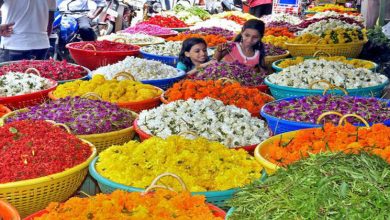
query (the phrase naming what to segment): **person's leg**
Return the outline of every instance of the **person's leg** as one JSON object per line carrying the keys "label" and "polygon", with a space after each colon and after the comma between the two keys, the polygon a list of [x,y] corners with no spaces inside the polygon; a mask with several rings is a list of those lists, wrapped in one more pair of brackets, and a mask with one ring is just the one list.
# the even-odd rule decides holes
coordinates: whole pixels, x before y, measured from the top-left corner
{"label": "person's leg", "polygon": [[30,51],[18,50],[7,50],[8,52],[8,57],[9,61],[16,61],[25,59],[29,59],[29,55]]}
{"label": "person's leg", "polygon": [[263,14],[261,15],[268,15],[272,13],[272,4],[264,4],[263,7],[262,12]]}
{"label": "person's leg", "polygon": [[5,62],[6,62],[10,61],[9,56],[9,51],[5,49],[0,49],[0,63]]}
{"label": "person's leg", "polygon": [[88,17],[84,16],[77,19],[79,26],[79,32],[81,37],[83,41],[95,41],[96,39],[96,35],[91,26],[90,20]]}
{"label": "person's leg", "polygon": [[48,49],[36,49],[38,50],[33,50],[31,51],[29,59],[41,60],[45,60],[47,56]]}
{"label": "person's leg", "polygon": [[262,8],[261,10],[261,5],[253,7],[250,8],[250,14],[251,14],[256,17],[259,18],[261,17],[261,12]]}

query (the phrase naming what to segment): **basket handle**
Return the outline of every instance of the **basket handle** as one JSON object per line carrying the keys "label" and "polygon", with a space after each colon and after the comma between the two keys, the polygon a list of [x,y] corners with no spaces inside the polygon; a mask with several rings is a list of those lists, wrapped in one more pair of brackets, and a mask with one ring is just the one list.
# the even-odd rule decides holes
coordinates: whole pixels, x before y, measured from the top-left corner
{"label": "basket handle", "polygon": [[337,115],[341,117],[344,116],[340,113],[335,111],[327,111],[329,112],[325,112],[320,115],[317,119],[316,122],[316,124],[320,124],[320,122],[325,116],[330,115]]}
{"label": "basket handle", "polygon": [[67,125],[62,123],[58,123],[52,120],[44,120],[47,122],[51,123],[55,126],[59,127],[63,127],[69,134],[71,134],[71,130],[70,129]]}
{"label": "basket handle", "polygon": [[175,191],[171,188],[166,186],[161,185],[157,185],[157,182],[162,178],[168,176],[174,177],[180,184],[183,190],[183,191],[187,191],[187,188],[183,180],[177,175],[172,173],[166,172],[165,172],[156,177],[152,182],[149,187],[147,187],[143,193],[144,194],[148,193],[151,190],[155,188],[162,188],[167,189],[173,191]]}
{"label": "basket handle", "polygon": [[83,98],[94,97],[101,101],[103,101],[102,97],[98,94],[93,92],[89,92],[84,94],[80,97]]}
{"label": "basket handle", "polygon": [[121,71],[123,72],[120,72],[116,74],[115,75],[113,78],[113,79],[117,80],[117,78],[121,76],[125,78],[126,79],[133,81],[137,81],[134,76],[130,73],[125,71]]}
{"label": "basket handle", "polygon": [[328,88],[332,88],[335,86],[328,81],[326,80],[317,80],[315,81],[314,81],[309,84],[309,88],[312,89],[314,88],[312,88],[315,84],[320,83],[326,83],[328,86]]}
{"label": "basket handle", "polygon": [[122,37],[119,37],[117,38],[112,41],[117,42],[119,41],[117,40],[121,40],[123,44],[124,42],[126,45],[127,41],[126,39]]}
{"label": "basket handle", "polygon": [[7,113],[1,117],[0,118],[0,126],[3,126],[5,123],[7,118],[12,116],[19,112],[26,112],[29,110],[26,108],[22,109],[21,109],[13,111]]}
{"label": "basket handle", "polygon": [[[337,86],[333,85],[331,89],[338,89],[342,91],[345,95],[349,95],[348,91],[346,89],[339,86]],[[325,88],[323,94],[324,96],[327,92],[327,90],[328,92],[330,88]]]}
{"label": "basket handle", "polygon": [[324,51],[318,50],[320,51],[316,51],[313,55],[313,57],[317,57],[317,55],[321,54],[328,55],[326,56],[330,57],[332,56],[328,53]]}
{"label": "basket handle", "polygon": [[27,69],[26,68],[25,73],[28,73],[32,71],[33,73],[41,77],[41,75],[40,71],[35,68],[31,67]]}
{"label": "basket handle", "polygon": [[81,49],[83,50],[88,47],[93,47],[91,48],[95,51],[97,51],[96,47],[92,44],[90,43],[88,43],[84,45]]}
{"label": "basket handle", "polygon": [[356,114],[345,114],[345,115],[341,117],[338,124],[339,126],[343,124],[345,122],[346,118],[350,117],[354,117],[358,119],[364,123],[367,128],[371,127],[370,126],[368,122],[362,117]]}
{"label": "basket handle", "polygon": [[199,137],[199,135],[193,131],[183,131],[177,134],[180,136],[183,135],[188,134],[192,135],[196,137]]}
{"label": "basket handle", "polygon": [[222,77],[217,80],[221,80],[223,84],[230,83],[237,83],[238,81],[237,80],[225,77]]}

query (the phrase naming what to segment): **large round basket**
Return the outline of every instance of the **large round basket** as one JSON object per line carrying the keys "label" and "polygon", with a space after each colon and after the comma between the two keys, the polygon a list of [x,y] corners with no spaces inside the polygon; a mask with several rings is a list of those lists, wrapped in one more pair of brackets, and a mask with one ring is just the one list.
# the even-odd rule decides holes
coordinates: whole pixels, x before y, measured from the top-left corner
{"label": "large round basket", "polygon": [[58,84],[56,81],[48,79],[50,80],[51,87],[47,89],[27,94],[8,97],[0,97],[0,104],[4,105],[12,110],[17,109],[23,108],[40,104],[44,102],[44,101],[48,99],[48,93],[56,88]]}
{"label": "large round basket", "polygon": [[[287,98],[278,100],[265,104],[262,108],[260,113],[261,115],[267,122],[268,127],[270,128],[274,135],[275,135],[292,131],[310,128],[322,127],[324,125],[322,124],[318,124],[306,122],[301,122],[289,120],[284,119],[276,117],[265,112],[264,110],[266,107],[268,105],[276,103],[283,101],[287,101],[304,98],[302,97],[290,97],[292,98]],[[377,98],[378,101],[382,101],[388,103],[389,106],[390,104],[390,100],[386,99],[381,99]],[[353,125],[357,126],[364,126],[364,124],[358,123]],[[374,123],[368,123],[371,125]]]}
{"label": "large round basket", "polygon": [[[282,86],[274,84],[269,81],[268,77],[263,81],[269,86],[272,96],[276,99],[282,99],[292,97],[302,96],[317,95],[322,95],[325,90],[317,89],[311,89],[295,88],[286,86]],[[364,88],[354,89],[346,89],[349,95],[354,96],[372,97],[376,97],[380,98],[385,88],[389,83],[389,79],[385,83],[375,86],[368,87]],[[329,90],[331,93],[340,95],[344,94],[343,91],[337,90]]]}
{"label": "large round basket", "polygon": [[[111,193],[116,190],[118,189],[131,192],[143,192],[146,190],[142,188],[133,187],[114,182],[100,175],[95,168],[98,157],[92,161],[92,162],[89,167],[89,171],[92,177],[97,181],[100,188],[103,193]],[[218,206],[223,206],[225,201],[225,200],[230,199],[233,195],[238,189],[229,189],[231,190],[217,191],[197,192],[193,192],[190,194],[195,195],[203,195],[206,197],[207,201]]]}
{"label": "large round basket", "polygon": [[[280,63],[287,60],[293,60],[296,58],[286,58],[288,59],[284,59],[278,60],[272,63],[272,67],[276,72],[280,72],[285,68],[279,67],[279,65]],[[366,60],[356,59],[358,60],[371,63],[373,66],[373,68],[368,69],[374,72],[376,72],[377,68],[378,68],[378,64],[375,63],[371,61]],[[305,57],[305,61],[307,59],[314,59],[317,57]],[[355,58],[353,58],[347,58],[347,60],[351,60]]]}
{"label": "large round basket", "polygon": [[[80,78],[74,79],[65,80],[61,80],[57,81],[59,85],[67,82],[71,82],[77,80],[86,80],[91,71],[87,68],[83,66],[77,65],[78,64],[67,63],[70,65],[83,68],[85,71],[86,72],[84,76]],[[12,64],[16,64],[24,61],[8,61],[10,62],[6,62],[0,63],[0,67]],[[37,68],[33,65],[30,67],[35,68]],[[50,60],[45,61],[48,62],[50,62]]]}
{"label": "large round basket", "polygon": [[[210,210],[211,210],[215,217],[219,217],[225,219],[226,217],[226,212],[218,207],[214,205],[207,203],[208,206]],[[47,213],[49,212],[45,210],[41,210],[24,218],[24,220],[34,220],[34,219],[42,216]],[[16,219],[14,220],[19,220],[17,219]]]}
{"label": "large round basket", "polygon": [[17,210],[12,206],[8,203],[4,201],[0,200],[0,219],[7,220],[19,220],[21,219],[19,214]]}
{"label": "large round basket", "polygon": [[144,51],[141,48],[140,53],[144,59],[159,61],[162,63],[175,67],[178,62],[179,57],[177,56],[164,56],[148,53]]}
{"label": "large round basket", "polygon": [[83,140],[86,144],[90,145],[92,153],[88,159],[82,163],[72,168],[66,170],[62,172],[38,178],[8,183],[0,184],[0,199],[5,200],[14,206],[19,212],[22,217],[24,217],[30,214],[43,209],[51,202],[60,202],[65,200],[72,196],[81,185],[85,178],[88,172],[88,166],[92,160],[96,155],[96,148],[90,143]]}
{"label": "large round basket", "polygon": [[[104,133],[97,134],[79,135],[75,135],[79,138],[87,141],[92,143],[96,148],[98,153],[113,145],[122,145],[127,142],[133,139],[135,135],[135,132],[133,126],[127,128],[116,131]],[[7,114],[0,118],[0,126],[4,124],[7,117],[9,117],[18,112],[27,111],[29,111],[26,109],[19,109],[21,110],[14,111]],[[135,118],[139,115],[129,110],[126,110],[133,116],[131,117]]]}
{"label": "large round basket", "polygon": [[[156,97],[149,99],[140,101],[130,102],[125,102],[113,103],[116,104],[122,108],[132,110],[130,111],[138,112],[136,113],[143,111],[141,110],[146,110],[151,109],[160,105],[161,103],[160,96],[156,96]],[[49,93],[48,96],[51,100],[56,100],[61,99],[54,96],[53,91]],[[156,89],[161,90],[163,89],[161,89],[156,87]],[[100,95],[95,94],[98,96]]]}
{"label": "large round basket", "polygon": [[119,61],[124,60],[128,56],[138,56],[140,47],[136,46],[137,50],[121,51],[102,51],[90,50],[74,48],[74,46],[80,44],[84,44],[84,42],[75,42],[66,45],[66,47],[77,64],[87,67],[91,70],[95,70],[99,67],[104,66],[111,64],[117,63]]}
{"label": "large round basket", "polygon": [[327,53],[331,55],[332,56],[343,56],[353,58],[355,58],[359,56],[362,50],[364,45],[367,41],[360,41],[362,42],[358,42],[339,44],[296,44],[288,43],[286,42],[285,44],[288,50],[293,57],[300,56],[311,56],[317,51],[322,51]]}
{"label": "large round basket", "polygon": [[[138,135],[141,141],[143,141],[149,138],[153,137],[153,135],[147,133],[141,129],[138,125],[138,119],[135,119],[133,123],[133,127],[135,131]],[[256,148],[257,144],[253,144],[255,145],[242,146],[231,148],[230,149],[238,150],[242,149],[246,151],[251,154],[253,154],[254,149]]]}
{"label": "large round basket", "polygon": [[289,56],[290,54],[287,50],[287,53],[285,54],[274,56],[265,56],[265,65],[269,68],[273,67],[272,66],[272,63],[279,60],[283,59]]}

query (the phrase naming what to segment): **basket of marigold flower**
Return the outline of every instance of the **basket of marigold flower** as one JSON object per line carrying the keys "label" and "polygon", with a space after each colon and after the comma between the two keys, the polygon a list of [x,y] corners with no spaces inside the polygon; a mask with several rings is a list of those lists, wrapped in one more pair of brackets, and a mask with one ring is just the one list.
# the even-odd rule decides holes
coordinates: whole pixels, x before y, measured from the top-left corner
{"label": "basket of marigold flower", "polygon": [[263,105],[274,100],[274,98],[267,94],[261,92],[257,89],[253,88],[243,87],[237,82],[227,79],[223,79],[221,80],[185,80],[174,84],[172,88],[169,89],[161,95],[161,101],[166,104],[173,101],[182,100],[186,100],[190,98],[195,99],[202,99],[208,97],[220,100],[226,105],[234,105],[240,108],[247,109],[253,117],[260,117],[259,112]]}
{"label": "basket of marigold flower", "polygon": [[[179,136],[170,136],[166,139],[157,137],[153,137],[140,143],[136,141],[132,141],[120,146],[113,146],[100,153],[99,157],[94,160],[89,168],[92,177],[97,180],[101,190],[105,193],[109,193],[117,189],[133,192],[143,192],[154,178],[167,170],[181,177],[186,184],[189,191],[194,195],[204,195],[208,202],[221,206],[241,187],[255,180],[260,179],[262,168],[255,158],[243,150],[231,150],[220,143],[209,141],[203,138],[189,139]],[[175,179],[168,177],[164,179],[164,184],[175,189],[180,186]]]}
{"label": "basket of marigold flower", "polygon": [[[201,195],[192,195],[188,192],[184,183],[177,175],[170,173],[164,173],[156,177],[156,178],[149,187],[142,192],[128,192],[120,190],[116,190],[109,194],[100,194],[96,196],[87,198],[80,198],[74,197],[63,203],[51,203],[46,209],[29,216],[24,220],[65,219],[73,219],[81,216],[105,219],[124,219],[135,220],[147,218],[150,219],[172,219],[172,217],[182,219],[223,220],[226,215],[225,211],[211,204],[205,202],[205,197]],[[176,193],[172,188],[156,184],[161,178],[167,176],[172,177],[178,180],[182,186],[182,191]],[[103,204],[107,203],[113,204],[109,206]]]}
{"label": "basket of marigold flower", "polygon": [[89,164],[96,155],[96,148],[89,142],[82,140],[58,127],[61,124],[52,124],[51,122],[26,120],[22,121],[12,122],[0,127],[0,149],[2,153],[0,156],[0,171],[0,199],[5,200],[15,207],[23,217],[42,209],[47,206],[50,202],[59,201],[63,201],[73,195],[80,186],[87,175]]}
{"label": "basket of marigold flower", "polygon": [[[153,108],[161,104],[160,97],[164,90],[148,84],[144,84],[135,80],[134,76],[127,72],[120,72],[115,75],[113,80],[108,80],[102,75],[96,75],[89,81],[83,81],[79,80],[61,85],[55,90],[49,93],[49,99],[56,100],[60,98],[79,96],[92,99],[96,99],[117,104],[119,107],[129,109],[136,112],[139,112],[143,110]],[[125,79],[120,81],[118,81],[119,76]]]}
{"label": "basket of marigold flower", "polygon": [[264,167],[267,173],[272,174],[280,167],[284,167],[296,161],[307,157],[311,154],[315,154],[326,151],[352,153],[357,153],[361,151],[366,151],[377,155],[390,162],[389,151],[390,153],[390,128],[382,124],[375,124],[371,127],[356,127],[348,123],[344,125],[341,125],[347,117],[357,117],[353,114],[347,114],[341,118],[338,126],[329,123],[325,124],[323,128],[310,128],[286,133],[272,137],[258,145],[254,152],[256,158]]}
{"label": "basket of marigold flower", "polygon": [[77,97],[69,97],[32,107],[11,112],[3,116],[0,120],[0,124],[6,124],[14,121],[27,120],[49,120],[64,124],[71,133],[94,144],[99,152],[112,145],[125,143],[133,139],[135,134],[132,124],[137,115],[137,114],[127,109],[123,109],[112,103],[97,100],[93,100]]}

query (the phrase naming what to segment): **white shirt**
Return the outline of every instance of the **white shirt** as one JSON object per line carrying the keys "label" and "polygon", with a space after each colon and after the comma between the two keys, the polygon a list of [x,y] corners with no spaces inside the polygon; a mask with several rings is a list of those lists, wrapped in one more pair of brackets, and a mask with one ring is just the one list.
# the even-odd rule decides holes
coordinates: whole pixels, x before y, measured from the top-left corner
{"label": "white shirt", "polygon": [[50,47],[47,33],[47,29],[49,17],[49,11],[56,11],[56,0],[5,0],[1,8],[2,18],[2,24],[15,22],[14,33],[9,37],[1,37],[1,48],[13,50],[22,50],[45,49]]}
{"label": "white shirt", "polygon": [[[72,0],[65,0],[61,2],[58,7],[59,9],[59,11],[66,11],[71,10],[69,11],[76,10],[90,10],[90,9],[88,5],[88,0],[73,0],[73,3]],[[92,1],[96,3],[96,7],[105,7],[106,5],[106,0],[94,0]],[[69,10],[68,7],[68,3],[69,5]]]}

